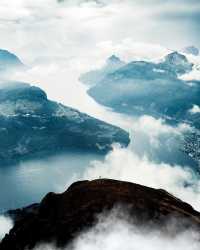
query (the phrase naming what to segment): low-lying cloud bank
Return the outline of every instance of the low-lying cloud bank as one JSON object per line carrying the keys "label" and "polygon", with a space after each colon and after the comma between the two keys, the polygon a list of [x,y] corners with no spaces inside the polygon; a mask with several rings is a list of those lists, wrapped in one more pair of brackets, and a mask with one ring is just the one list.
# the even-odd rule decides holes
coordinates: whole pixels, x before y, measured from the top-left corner
{"label": "low-lying cloud bank", "polygon": [[[187,231],[183,231],[181,230],[175,233],[176,229],[175,222],[171,221],[167,226],[169,230],[169,235],[167,235],[158,230],[153,230],[148,227],[137,227],[130,223],[130,218],[128,218],[127,214],[122,211],[115,210],[110,214],[105,214],[99,217],[99,221],[96,226],[87,232],[82,233],[70,246],[65,248],[65,250],[73,249],[74,250],[118,250],[122,249],[127,250],[176,250],[183,250],[181,249],[195,250],[199,249],[200,245],[199,238],[197,233],[191,229]],[[47,245],[42,245],[35,248],[34,250],[59,250],[53,245]]]}
{"label": "low-lying cloud bank", "polygon": [[13,227],[13,223],[11,219],[7,217],[3,216],[0,216],[0,241],[4,238],[5,234],[9,232],[9,230]]}
{"label": "low-lying cloud bank", "polygon": [[[198,210],[200,210],[199,198],[200,196],[200,183],[199,176],[195,174],[192,168],[188,166],[186,162],[181,165],[176,162],[180,161],[181,154],[179,146],[177,146],[181,140],[183,133],[190,130],[191,128],[184,124],[174,127],[165,124],[162,119],[158,119],[148,116],[142,116],[140,118],[130,122],[129,126],[132,140],[131,144],[127,149],[123,149],[117,146],[114,146],[113,151],[109,153],[103,161],[93,161],[89,167],[86,170],[82,179],[109,178],[133,182],[152,187],[164,189],[194,206]],[[175,159],[176,156],[179,159]]]}
{"label": "low-lying cloud bank", "polygon": [[93,162],[93,166],[89,167],[86,171],[84,177],[85,179],[104,178],[109,178],[132,182],[156,188],[160,188],[164,189],[194,206],[198,210],[200,210],[199,198],[200,196],[200,181],[189,169],[185,169],[179,166],[172,166],[168,164],[164,163],[156,163],[149,160],[145,157],[140,157],[133,152],[129,149],[114,148],[113,152],[107,155],[105,161],[99,161]]}

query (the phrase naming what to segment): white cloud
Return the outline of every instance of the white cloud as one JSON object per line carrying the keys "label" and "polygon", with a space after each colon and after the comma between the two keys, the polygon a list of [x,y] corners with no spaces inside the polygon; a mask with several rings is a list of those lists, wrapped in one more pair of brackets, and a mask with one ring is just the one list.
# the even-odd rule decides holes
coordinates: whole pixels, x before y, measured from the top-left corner
{"label": "white cloud", "polygon": [[[73,57],[83,57],[88,58],[95,54],[100,56],[101,52],[97,50],[96,44],[102,43],[106,41],[111,41],[115,44],[120,44],[121,41],[127,38],[132,39],[135,43],[140,42],[150,44],[163,44],[167,47],[176,48],[181,48],[193,42],[194,39],[192,35],[188,36],[191,30],[187,25],[183,26],[178,21],[174,22],[172,27],[170,20],[163,20],[158,18],[158,15],[164,15],[167,10],[172,11],[181,11],[198,9],[196,5],[186,3],[178,5],[172,1],[168,1],[164,4],[160,1],[123,1],[114,0],[108,2],[106,0],[100,9],[99,5],[92,1],[79,5],[77,1],[66,1],[60,5],[56,0],[33,1],[15,0],[11,2],[2,0],[0,8],[1,19],[0,20],[0,32],[1,38],[0,47],[4,47],[21,55],[24,60],[28,62],[32,61],[36,58],[43,56],[64,56],[68,58]],[[139,46],[143,53],[148,53],[149,48]],[[172,35],[174,39],[171,39]]]}
{"label": "white cloud", "polygon": [[[99,178],[100,175],[103,178],[110,178],[128,181],[156,188],[162,188],[172,193],[176,196],[193,205],[196,209],[200,210],[199,200],[200,192],[200,182],[189,170],[179,166],[172,166],[168,164],[160,163],[159,164],[149,160],[145,157],[140,157],[133,152],[129,149],[114,148],[113,152],[107,155],[105,161],[97,161],[93,162],[93,166],[89,167],[86,171],[84,178],[89,179]],[[186,183],[192,184],[187,186],[186,187]]]}
{"label": "white cloud", "polygon": [[185,54],[185,55],[190,62],[194,64],[192,71],[181,76],[180,75],[180,79],[187,80],[185,81],[195,80],[200,81],[200,56],[197,56]]}
{"label": "white cloud", "polygon": [[2,240],[6,233],[8,233],[11,228],[13,227],[13,223],[11,219],[7,217],[3,216],[0,216],[0,241]]}
{"label": "white cloud", "polygon": [[197,105],[193,105],[193,107],[188,111],[192,114],[200,113],[200,107]]}
{"label": "white cloud", "polygon": [[[88,231],[83,233],[75,239],[71,246],[65,248],[65,250],[71,249],[78,250],[121,250],[119,249],[130,250],[132,249],[137,250],[179,250],[186,249],[191,250],[195,250],[199,249],[200,244],[198,240],[198,233],[192,230],[174,232],[173,228],[175,224],[174,222],[169,223],[168,227],[170,233],[168,235],[161,232],[148,227],[137,227],[130,223],[130,219],[123,211],[114,211],[110,214],[105,214],[99,218],[99,221],[97,225]],[[55,246],[51,245],[42,245],[35,248],[35,250],[58,250]]]}
{"label": "white cloud", "polygon": [[136,60],[152,60],[156,61],[167,54],[171,52],[171,50],[165,48],[158,44],[153,44],[147,43],[137,42],[130,38],[125,38],[127,39],[123,39],[120,43],[115,44],[111,41],[105,41],[98,44],[97,43],[98,48],[100,48],[103,54],[107,56],[110,54],[116,54],[123,59],[127,61]]}

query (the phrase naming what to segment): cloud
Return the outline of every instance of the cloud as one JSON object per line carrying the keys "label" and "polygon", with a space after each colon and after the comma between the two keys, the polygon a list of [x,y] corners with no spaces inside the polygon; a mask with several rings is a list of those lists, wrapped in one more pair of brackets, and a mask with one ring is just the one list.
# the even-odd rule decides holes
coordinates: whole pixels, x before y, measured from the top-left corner
{"label": "cloud", "polygon": [[110,178],[133,182],[152,187],[156,188],[160,188],[164,189],[187,202],[193,205],[196,209],[200,210],[199,200],[200,190],[200,183],[198,179],[189,169],[185,169],[179,166],[172,166],[168,164],[162,163],[155,163],[154,161],[150,161],[147,157],[140,157],[129,149],[114,148],[113,152],[107,155],[105,161],[95,161],[92,166],[87,169],[84,175],[84,179],[93,179],[101,177],[102,178]]}
{"label": "cloud", "polygon": [[[198,233],[192,230],[181,231],[177,230],[176,234],[174,231],[175,227],[175,222],[169,222],[169,233],[168,235],[161,232],[148,227],[137,227],[131,224],[129,216],[121,210],[117,209],[110,214],[105,214],[100,216],[98,224],[88,231],[81,234],[75,240],[70,246],[65,248],[65,250],[71,249],[78,250],[117,250],[121,249],[128,250],[132,249],[137,250],[170,250],[174,249],[178,250],[185,249],[191,250],[195,250],[199,249],[200,244],[198,240]],[[55,246],[51,245],[42,245],[35,248],[35,250],[58,250]]]}
{"label": "cloud", "polygon": [[106,1],[100,0],[57,0],[58,3],[65,3],[73,5],[89,4],[94,4],[101,7],[106,5],[107,3]]}
{"label": "cloud", "polygon": [[150,44],[161,44],[168,48],[176,49],[181,48],[189,44],[199,44],[197,37],[198,29],[194,35],[195,25],[185,19],[185,25],[181,25],[183,21],[176,20],[171,26],[171,20],[166,13],[177,13],[185,11],[192,12],[198,9],[198,3],[191,1],[189,3],[185,1],[166,1],[166,4],[161,1],[132,1],[128,0],[122,1],[115,0],[107,1],[64,1],[60,4],[55,0],[34,1],[16,0],[11,3],[5,0],[2,0],[0,8],[1,19],[0,20],[0,32],[1,38],[0,47],[6,48],[16,53],[28,62],[44,56],[60,56],[68,58],[81,57],[88,58],[101,54],[96,45],[111,40],[114,44],[118,44],[123,40],[127,38],[131,39],[135,42],[140,42]]}
{"label": "cloud", "polygon": [[102,52],[104,54],[107,56],[111,54],[115,54],[127,61],[136,60],[152,60],[156,61],[163,57],[167,54],[171,52],[172,51],[158,44],[152,44],[148,43],[136,42],[133,39],[129,38],[125,38],[127,39],[123,39],[120,43],[115,44],[111,41],[105,41],[98,44],[97,45],[97,46]]}
{"label": "cloud", "polygon": [[197,105],[193,105],[192,109],[191,109],[188,111],[192,114],[200,113],[200,107]]}
{"label": "cloud", "polygon": [[7,217],[3,216],[0,216],[0,241],[2,240],[6,233],[8,233],[11,228],[13,227],[13,223],[11,219]]}
{"label": "cloud", "polygon": [[200,81],[200,57],[198,56],[188,56],[189,60],[194,64],[192,71],[188,73],[181,76],[180,78],[187,81],[194,80]]}

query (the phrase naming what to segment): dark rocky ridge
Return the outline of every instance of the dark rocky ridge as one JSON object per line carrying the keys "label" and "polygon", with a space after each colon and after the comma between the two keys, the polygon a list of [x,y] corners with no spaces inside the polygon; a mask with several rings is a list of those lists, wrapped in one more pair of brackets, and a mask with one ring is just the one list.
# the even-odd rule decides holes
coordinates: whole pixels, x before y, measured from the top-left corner
{"label": "dark rocky ridge", "polygon": [[161,229],[165,228],[165,223],[171,218],[175,219],[186,227],[193,225],[199,229],[200,225],[200,213],[196,211],[188,204],[180,200],[161,189],[155,189],[132,183],[106,179],[100,179],[92,181],[82,181],[72,184],[64,193],[60,194],[50,193],[42,200],[40,204],[35,204],[21,210],[10,211],[9,213],[15,220],[15,225],[8,235],[7,234],[0,244],[0,250],[16,250],[31,249],[38,243],[42,243],[54,241],[61,247],[69,243],[83,230],[90,228],[95,222],[98,214],[103,211],[112,209],[116,205],[120,205],[128,209],[129,213],[136,223],[148,225],[148,224],[160,226]]}
{"label": "dark rocky ridge", "polygon": [[107,153],[111,148],[112,143],[118,143],[126,147],[129,143],[129,136],[127,132],[117,127],[91,117],[72,108],[63,105],[59,103],[48,100],[46,93],[38,87],[30,86],[29,84],[18,82],[14,82],[1,85],[0,92],[0,166],[3,166],[17,163],[22,160],[41,158],[47,155],[54,155],[72,151],[83,152]]}

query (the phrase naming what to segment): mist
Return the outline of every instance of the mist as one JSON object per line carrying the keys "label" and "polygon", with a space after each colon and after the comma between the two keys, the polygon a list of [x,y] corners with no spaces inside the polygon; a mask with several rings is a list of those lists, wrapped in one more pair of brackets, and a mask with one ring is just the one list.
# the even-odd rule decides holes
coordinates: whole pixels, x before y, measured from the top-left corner
{"label": "mist", "polygon": [[[170,221],[166,226],[169,231],[169,234],[160,231],[155,228],[154,230],[148,226],[135,226],[131,221],[128,214],[124,210],[117,208],[110,213],[99,215],[97,224],[93,228],[88,231],[82,233],[73,241],[71,245],[63,249],[67,250],[71,249],[76,250],[98,250],[102,249],[109,250],[117,250],[121,249],[130,250],[162,250],[187,249],[194,250],[199,249],[200,245],[198,233],[193,229],[191,228],[187,230],[180,230],[178,233],[177,230],[176,221]],[[33,250],[59,250],[52,243],[47,245],[42,245],[38,246]]]}

